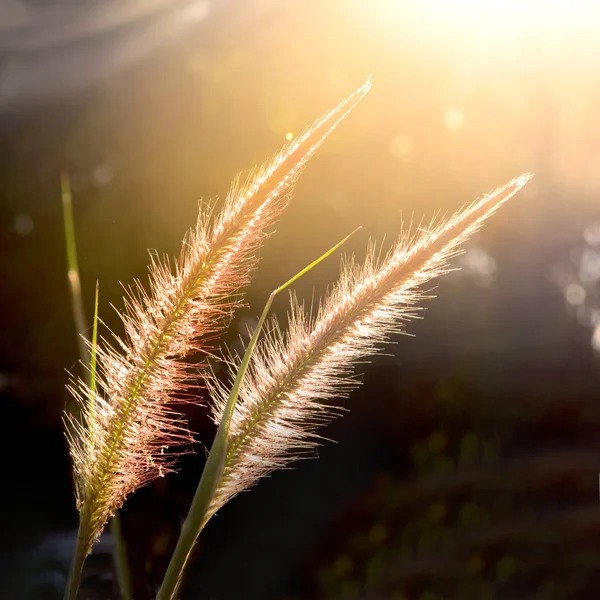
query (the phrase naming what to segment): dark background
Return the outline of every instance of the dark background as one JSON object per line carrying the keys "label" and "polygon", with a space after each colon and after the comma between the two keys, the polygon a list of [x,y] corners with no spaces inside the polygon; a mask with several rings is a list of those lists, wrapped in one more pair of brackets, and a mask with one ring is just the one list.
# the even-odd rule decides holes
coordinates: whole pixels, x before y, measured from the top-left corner
{"label": "dark background", "polygon": [[[458,1],[448,13],[433,1],[418,9],[406,2],[243,0],[113,3],[0,0],[0,378],[2,474],[0,598],[59,599],[77,520],[62,419],[69,371],[77,371],[78,351],[67,283],[59,183],[61,168],[70,173],[84,298],[90,314],[95,282],[100,280],[100,315],[118,333],[120,323],[110,305],[122,306],[120,283],[146,277],[149,247],[175,256],[185,231],[194,223],[198,199],[224,195],[233,176],[263,160],[373,74],[373,90],[312,160],[297,186],[295,198],[266,245],[247,301],[222,342],[235,346],[271,290],[360,224],[364,227],[345,248],[363,257],[368,238],[392,240],[404,215],[427,219],[437,210],[449,212],[526,170],[536,178],[488,223],[455,264],[463,269],[441,281],[421,320],[412,322],[385,355],[361,367],[364,384],[345,404],[351,411],[327,428],[318,460],[304,461],[265,480],[221,510],[202,535],[183,597],[199,599],[288,599],[595,598],[600,596],[600,511],[598,507],[600,432],[600,203],[600,70],[597,14],[578,11],[490,14]],[[138,600],[151,597],[162,575],[214,434],[205,406],[184,408],[198,440],[197,454],[183,457],[180,472],[137,492],[121,511]],[[113,585],[106,537],[90,560],[84,598],[108,598]],[[334,257],[297,283],[300,297],[318,297],[339,272]],[[274,310],[284,319],[287,300],[280,298]]]}

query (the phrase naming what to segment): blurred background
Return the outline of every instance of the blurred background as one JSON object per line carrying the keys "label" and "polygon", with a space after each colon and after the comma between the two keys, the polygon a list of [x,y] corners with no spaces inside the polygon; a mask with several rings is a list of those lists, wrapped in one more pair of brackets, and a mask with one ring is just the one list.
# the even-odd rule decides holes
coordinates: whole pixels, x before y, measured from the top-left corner
{"label": "blurred background", "polygon": [[[203,600],[256,599],[587,599],[600,597],[600,202],[600,11],[593,2],[337,0],[215,0],[78,1],[0,0],[0,374],[2,485],[0,598],[60,599],[77,521],[62,415],[68,371],[77,371],[78,350],[67,281],[59,176],[65,168],[71,177],[84,300],[91,315],[95,282],[100,280],[100,316],[111,329],[122,331],[112,305],[122,306],[122,283],[145,277],[149,248],[175,256],[185,232],[195,221],[199,199],[225,195],[233,176],[258,164],[373,74],[373,90],[312,160],[296,188],[295,198],[268,241],[247,302],[223,340],[236,349],[271,290],[357,226],[364,226],[345,248],[362,258],[369,238],[392,241],[403,219],[428,220],[437,209],[446,214],[526,170],[536,178],[474,237],[456,263],[462,270],[441,280],[420,321],[411,322],[386,355],[362,366],[364,384],[345,404],[350,411],[322,432],[337,443],[324,443],[316,459],[275,474],[222,509],[202,534],[183,598]],[[200,474],[214,431],[203,406],[184,408],[198,441],[196,454],[183,457],[181,473],[159,480],[132,497],[121,512],[137,600],[153,598]],[[90,560],[83,598],[115,598],[108,535]],[[339,273],[335,257],[303,278],[295,288],[303,298],[319,297]],[[280,297],[274,310],[284,319],[287,301]]]}

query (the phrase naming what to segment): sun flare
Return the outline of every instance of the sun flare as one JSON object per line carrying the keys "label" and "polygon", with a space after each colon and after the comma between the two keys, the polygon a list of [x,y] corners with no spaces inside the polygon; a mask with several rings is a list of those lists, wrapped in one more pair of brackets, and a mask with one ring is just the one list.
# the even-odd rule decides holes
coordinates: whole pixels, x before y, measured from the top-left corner
{"label": "sun flare", "polygon": [[475,0],[455,0],[451,2],[444,0],[427,0],[417,3],[411,3],[394,0],[381,0],[369,5],[369,11],[376,19],[388,26],[396,26],[402,22],[417,20],[420,31],[466,31],[471,30],[501,38],[541,32],[550,33],[589,30],[597,27],[600,23],[600,4],[592,1],[542,0],[488,0],[483,2]]}

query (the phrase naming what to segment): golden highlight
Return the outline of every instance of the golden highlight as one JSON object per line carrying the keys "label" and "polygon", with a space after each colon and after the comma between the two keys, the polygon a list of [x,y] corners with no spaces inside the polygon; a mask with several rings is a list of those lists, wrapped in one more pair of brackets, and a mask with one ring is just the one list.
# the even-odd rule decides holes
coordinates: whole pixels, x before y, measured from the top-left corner
{"label": "golden highlight", "polygon": [[94,390],[80,378],[69,387],[83,408],[81,420],[67,415],[69,444],[74,465],[80,524],[79,548],[87,554],[107,521],[131,493],[141,486],[173,469],[175,455],[163,452],[169,447],[188,443],[192,439],[181,417],[172,408],[174,395],[190,387],[193,379],[181,359],[193,352],[209,353],[215,337],[228,322],[233,309],[241,304],[241,291],[248,283],[257,261],[257,251],[275,220],[288,204],[293,186],[306,164],[329,135],[370,89],[369,81],[317,121],[300,136],[285,146],[272,160],[249,176],[242,186],[236,178],[220,212],[215,216],[214,205],[203,207],[197,225],[187,236],[174,268],[166,261],[152,258],[148,293],[138,281],[129,291],[123,315],[125,340],[117,339],[120,353],[104,340],[97,350],[98,384]]}
{"label": "golden highlight", "polygon": [[[313,320],[293,298],[287,333],[283,335],[275,322],[270,333],[255,348],[248,371],[239,391],[239,399],[233,414],[223,473],[210,508],[211,515],[231,498],[274,470],[283,467],[315,446],[318,437],[314,430],[335,415],[335,409],[327,402],[346,393],[358,383],[352,376],[355,361],[378,351],[390,333],[402,330],[402,324],[418,310],[417,304],[423,297],[424,283],[449,271],[448,260],[460,252],[460,246],[481,226],[483,222],[527,183],[532,175],[526,174],[516,178],[442,222],[402,233],[392,251],[382,260],[378,259],[374,247],[370,247],[365,264],[358,265],[351,261],[345,262],[341,277],[321,304]],[[219,423],[230,391],[216,384],[213,388],[213,417]],[[231,368],[234,374],[240,365],[235,364]]]}

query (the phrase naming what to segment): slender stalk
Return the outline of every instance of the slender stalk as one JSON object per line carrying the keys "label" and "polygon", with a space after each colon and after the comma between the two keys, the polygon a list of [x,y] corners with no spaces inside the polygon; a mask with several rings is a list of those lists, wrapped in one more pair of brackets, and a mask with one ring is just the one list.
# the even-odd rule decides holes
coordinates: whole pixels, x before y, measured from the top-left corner
{"label": "slender stalk", "polygon": [[131,600],[133,595],[131,577],[130,571],[128,567],[127,547],[122,533],[120,513],[118,510],[112,518],[110,524],[110,531],[113,537],[114,548],[113,553],[114,566],[116,572],[118,585],[122,600]]}
{"label": "slender stalk", "polygon": [[99,283],[97,280],[96,285],[94,307],[94,314],[92,332],[92,339],[91,343],[92,345],[90,361],[90,390],[94,393],[96,389],[97,358],[97,345],[98,323]]}
{"label": "slender stalk", "polygon": [[61,192],[67,256],[68,278],[70,288],[72,304],[73,318],[78,336],[77,336],[81,360],[84,366],[90,364],[90,354],[84,338],[87,327],[81,289],[81,283],[79,273],[72,207],[72,198],[70,180],[67,173],[64,170],[61,174]]}
{"label": "slender stalk", "polygon": [[230,423],[239,391],[253,352],[275,296],[281,292],[335,251],[360,229],[359,227],[333,247],[270,294],[259,320],[254,330],[238,371],[224,412],[187,517],[184,522],[175,550],[170,561],[156,600],[173,600],[181,584],[183,572],[189,560],[196,540],[211,516],[208,510],[222,475],[226,457]]}
{"label": "slender stalk", "polygon": [[80,520],[75,551],[70,567],[64,598],[64,600],[75,600],[80,586],[84,563],[87,556],[87,536],[83,535],[82,528],[82,521]]}
{"label": "slender stalk", "polygon": [[[74,323],[76,328],[81,361],[83,368],[89,372],[90,404],[89,414],[90,442],[94,439],[93,433],[95,417],[94,395],[96,389],[98,313],[99,285],[97,281],[96,286],[91,346],[91,352],[88,346],[87,325],[81,290],[81,282],[79,273],[70,181],[67,171],[62,171],[61,176],[61,191],[68,272],[73,310]],[[122,600],[131,600],[132,594],[130,573],[127,562],[126,547],[122,537],[119,514],[115,512],[116,523],[111,528],[115,546],[113,557]],[[77,543],[71,565],[65,596],[75,599],[80,584],[84,563],[89,551],[89,539],[82,527],[82,519],[80,514]]]}

